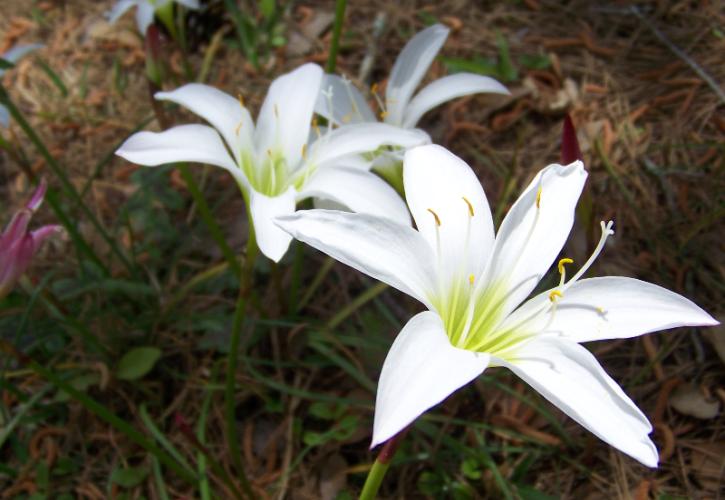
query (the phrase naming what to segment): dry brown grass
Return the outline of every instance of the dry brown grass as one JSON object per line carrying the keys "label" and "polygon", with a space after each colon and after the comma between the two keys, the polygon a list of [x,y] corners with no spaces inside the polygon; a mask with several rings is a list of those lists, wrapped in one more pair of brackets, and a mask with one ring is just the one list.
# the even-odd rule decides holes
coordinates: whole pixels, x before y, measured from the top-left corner
{"label": "dry brown grass", "polygon": [[[494,56],[497,31],[509,42],[512,55],[547,54],[554,63],[548,70],[521,70],[521,78],[510,85],[513,97],[504,103],[481,95],[456,101],[428,115],[423,123],[435,139],[474,165],[492,202],[505,208],[538,169],[557,159],[562,113],[568,110],[577,126],[590,177],[581,212],[567,252],[580,262],[594,243],[598,220],[615,219],[617,235],[597,265],[596,273],[638,277],[682,293],[715,315],[722,314],[723,282],[724,104],[683,59],[676,56],[621,1],[604,8],[585,0],[563,4],[535,0],[488,4],[450,0],[432,6],[416,2],[351,2],[338,69],[354,76],[369,46],[373,20],[384,11],[387,29],[375,43],[377,54],[368,83],[384,79],[406,38],[422,27],[423,12],[454,28],[442,54],[455,57]],[[29,56],[5,77],[4,82],[78,187],[91,178],[96,163],[150,113],[141,41],[133,35],[130,16],[110,31],[98,23],[110,1],[35,2],[4,0],[0,22],[0,52],[17,41],[42,41],[48,46],[38,53],[64,81],[69,93],[65,98]],[[723,400],[725,367],[696,330],[680,330],[633,340],[599,343],[592,348],[604,365],[655,423],[654,439],[663,454],[660,469],[648,470],[603,444],[563,417],[564,428],[582,445],[579,457],[567,448],[568,462],[551,456],[533,465],[526,483],[566,498],[719,498],[725,479],[721,461],[725,444],[725,421],[722,416],[703,421],[678,414],[667,404],[673,380],[686,381]],[[657,2],[638,2],[643,14],[672,42],[720,83],[725,82],[725,39],[714,32],[725,24],[725,16],[718,2]],[[243,429],[245,454],[256,488],[270,492],[300,446],[292,437],[292,418],[304,413],[306,404],[297,397],[283,396],[285,412],[265,418],[255,398],[254,380],[245,376],[241,381],[254,389],[239,398],[253,410]],[[76,480],[76,493],[91,498],[104,498],[105,467],[130,454],[132,445],[78,408],[70,406],[72,426],[38,437],[38,455],[66,452],[84,442],[94,459]],[[265,87],[274,76],[306,60],[325,61],[329,32],[303,56],[289,57],[280,49],[261,72],[254,72],[237,51],[222,49],[215,61],[208,82],[232,93],[242,93],[255,110],[262,101]],[[444,409],[446,415],[496,422],[543,442],[556,438],[544,420],[517,405],[516,399],[479,383],[485,405],[454,396]],[[199,388],[208,383],[212,356],[197,357],[191,339],[160,332],[176,368],[189,376],[184,387],[150,387],[170,399],[162,419],[180,411],[193,420],[199,411]],[[340,453],[366,460],[366,432],[336,449],[334,445],[308,454],[286,483],[293,499],[319,496],[319,476],[337,467],[355,469],[351,463],[334,464]],[[96,176],[86,199],[103,221],[113,227],[118,208],[135,188],[128,176],[135,168],[116,158]],[[357,384],[343,374],[311,370],[303,375],[279,372],[276,376],[291,386],[356,399]],[[325,316],[341,308],[361,287],[361,278],[336,266],[336,282],[320,291],[309,311]],[[8,206],[17,206],[27,190],[28,179],[16,161],[3,154],[0,190]],[[392,496],[404,491],[414,498],[416,477],[426,463],[403,465],[386,487]],[[210,412],[207,437],[214,454],[226,464],[221,403]],[[125,415],[135,415],[137,402],[119,386],[102,393],[104,401]],[[332,11],[331,1],[295,5],[288,21],[292,30],[319,10]],[[7,134],[22,145],[33,173],[51,178],[42,161],[15,126]],[[237,228],[243,206],[240,200],[228,203],[220,215],[224,226]],[[284,331],[286,353],[296,334],[275,328],[266,355],[283,358],[275,339]],[[39,268],[61,265],[69,244],[52,248]],[[403,319],[413,306],[388,293],[382,299]],[[375,379],[377,359],[358,351],[350,354]],[[236,189],[215,171],[208,189],[216,194]],[[486,475],[479,485],[482,496],[497,497],[494,481]],[[127,81],[123,94],[115,91],[114,63]],[[188,441],[175,434],[174,443],[191,457],[196,452]],[[195,306],[202,310],[226,299],[207,297]],[[199,66],[205,46],[192,53],[192,64]],[[446,72],[438,62],[428,75],[432,79]],[[495,456],[504,475],[514,466]],[[43,11],[43,24],[33,21],[33,8]],[[510,437],[491,434],[492,442],[511,442]],[[466,445],[476,446],[472,436],[461,436]],[[228,231],[237,249],[244,243]],[[39,382],[31,377],[23,383],[29,387]],[[185,497],[180,485],[174,497]],[[184,193],[180,180],[170,178]]]}

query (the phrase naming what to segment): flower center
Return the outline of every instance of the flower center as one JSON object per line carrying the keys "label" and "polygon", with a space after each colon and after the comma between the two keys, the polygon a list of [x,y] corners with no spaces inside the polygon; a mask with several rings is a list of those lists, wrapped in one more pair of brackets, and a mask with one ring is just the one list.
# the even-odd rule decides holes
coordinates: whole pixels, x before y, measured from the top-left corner
{"label": "flower center", "polygon": [[[574,263],[572,259],[564,258],[559,261],[557,266],[560,276],[559,285],[548,294],[548,300],[543,301],[524,318],[514,324],[505,321],[509,315],[506,309],[509,296],[520,285],[502,280],[485,282],[482,278],[465,272],[469,256],[468,250],[472,219],[475,215],[473,206],[467,198],[462,197],[463,203],[462,209],[468,219],[464,244],[464,251],[459,271],[450,276],[450,269],[444,271],[441,251],[440,228],[446,222],[431,208],[427,209],[435,221],[437,265],[439,277],[447,282],[439,282],[438,299],[432,302],[440,315],[451,344],[462,349],[489,353],[504,358],[523,341],[548,328],[553,320],[558,304],[565,296],[566,290],[582,276],[591,266],[603,249],[607,238],[613,234],[611,222],[601,223],[602,235],[598,244],[589,259],[570,280],[566,281],[566,265]],[[510,270],[518,266],[532,240],[532,236],[539,221],[543,189],[539,187],[535,200],[536,212],[527,235]],[[544,322],[534,321],[548,315]]]}
{"label": "flower center", "polygon": [[[560,276],[559,285],[548,293],[548,300],[544,300],[527,315],[513,324],[504,322],[501,314],[493,321],[484,321],[481,325],[488,325],[471,331],[468,337],[463,344],[458,346],[470,350],[495,354],[499,357],[504,358],[523,341],[539,333],[547,330],[553,321],[559,303],[566,296],[566,290],[583,276],[603,250],[606,241],[613,233],[612,226],[614,222],[610,221],[606,224],[601,222],[602,235],[593,253],[579,270],[570,280],[566,282],[566,270],[565,265],[574,263],[572,259],[566,258],[559,260],[557,266]],[[508,287],[504,287],[502,293],[490,292],[490,298],[479,302],[495,303],[497,298],[502,305]],[[598,308],[598,314],[605,314],[605,310]],[[496,310],[495,304],[491,309]],[[540,320],[545,317],[545,322]]]}

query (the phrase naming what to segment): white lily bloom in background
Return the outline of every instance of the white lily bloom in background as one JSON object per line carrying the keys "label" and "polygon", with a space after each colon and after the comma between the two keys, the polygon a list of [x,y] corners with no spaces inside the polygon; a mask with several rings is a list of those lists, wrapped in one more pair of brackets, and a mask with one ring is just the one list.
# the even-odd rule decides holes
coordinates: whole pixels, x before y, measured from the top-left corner
{"label": "white lily bloom in background", "polygon": [[602,224],[602,237],[592,256],[567,282],[565,265],[573,263],[570,259],[559,260],[560,284],[524,302],[557,257],[572,227],[576,205],[587,175],[580,161],[565,166],[553,164],[539,172],[508,213],[495,237],[492,218],[483,189],[468,165],[442,147],[432,145],[411,149],[404,158],[405,193],[418,230],[376,216],[321,210],[306,211],[278,219],[278,224],[292,235],[331,256],[420,300],[429,310],[412,317],[395,340],[384,362],[378,385],[372,447],[390,439],[434,405],[481,374],[487,367],[502,366],[510,369],[560,409],[604,441],[652,468],[658,464],[658,452],[648,436],[653,429],[644,415],[580,342],[631,337],[671,327],[718,324],[713,318],[688,299],[656,285],[626,277],[581,278],[604,247],[613,223]]}
{"label": "white lily bloom in background", "polygon": [[[0,58],[6,61],[14,64],[27,54],[45,46],[41,44],[28,44],[24,45],[19,45],[12,48],[0,55]],[[0,104],[0,124],[4,127],[8,127],[10,118],[9,113],[6,107]],[[2,78],[6,70],[0,68],[0,78]]]}
{"label": "white lily bloom in background", "polygon": [[[509,91],[499,82],[490,77],[468,73],[458,73],[440,78],[424,87],[417,95],[412,96],[449,34],[449,29],[439,23],[425,29],[415,35],[406,45],[397,58],[390,75],[385,94],[381,99],[373,89],[374,94],[381,107],[380,117],[385,123],[406,128],[414,128],[422,116],[431,109],[451,99],[475,93],[493,93],[509,95]],[[335,75],[325,74],[322,84],[321,91],[316,104],[316,112],[338,126],[353,123],[377,121],[375,113],[371,110],[362,94],[348,80]]]}
{"label": "white lily bloom in background", "polygon": [[153,22],[154,16],[156,12],[174,2],[194,10],[199,9],[200,5],[198,0],[119,0],[107,14],[109,22],[113,24],[126,12],[133,7],[136,6],[136,22],[140,33],[145,36],[148,28]]}
{"label": "white lily bloom in background", "polygon": [[188,84],[174,91],[157,93],[155,98],[175,102],[204,118],[212,127],[198,124],[180,125],[160,133],[140,132],[130,137],[116,153],[129,161],[148,166],[187,161],[213,164],[230,172],[242,190],[253,221],[259,248],[270,260],[279,261],[286,251],[292,238],[273,223],[274,217],[294,213],[297,201],[312,197],[331,200],[352,210],[392,218],[402,225],[410,225],[410,216],[404,202],[392,187],[361,165],[349,165],[340,159],[374,150],[385,145],[407,148],[425,143],[429,140],[424,132],[405,130],[385,124],[360,124],[322,132],[312,125],[313,109],[322,76],[322,69],[314,64],[306,64],[273,80],[259,114],[256,127],[242,102],[215,88],[200,84]]}

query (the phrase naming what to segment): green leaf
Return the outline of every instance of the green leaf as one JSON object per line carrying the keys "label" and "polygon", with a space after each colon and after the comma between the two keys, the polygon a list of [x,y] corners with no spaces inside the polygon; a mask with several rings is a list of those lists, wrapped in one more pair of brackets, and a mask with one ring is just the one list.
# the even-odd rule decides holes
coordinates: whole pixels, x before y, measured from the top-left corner
{"label": "green leaf", "polygon": [[333,403],[319,401],[311,404],[309,408],[308,413],[322,420],[334,420],[338,418],[344,410],[344,409]]}
{"label": "green leaf", "polygon": [[[89,373],[87,374],[80,375],[70,380],[68,383],[75,389],[82,392],[86,392],[90,386],[100,384],[100,375],[97,373]],[[70,395],[61,389],[59,389],[54,399],[55,402],[65,402],[70,400]]]}
{"label": "green leaf", "polygon": [[480,57],[476,57],[472,59],[442,57],[441,59],[449,72],[453,73],[458,72],[470,72],[488,76],[499,77],[498,63],[492,59]]}
{"label": "green leaf", "polygon": [[464,475],[468,478],[474,480],[481,478],[481,472],[477,460],[472,458],[468,458],[462,462],[461,466],[461,470]]}
{"label": "green leaf", "polygon": [[260,10],[263,16],[268,19],[273,17],[276,11],[276,4],[275,0],[260,0],[259,4]]}
{"label": "green leaf", "polygon": [[161,356],[161,352],[158,348],[152,347],[137,347],[127,352],[122,358],[117,366],[115,374],[117,378],[125,380],[136,380],[141,378],[146,375],[150,371]]}
{"label": "green leaf", "polygon": [[310,431],[305,431],[303,434],[303,441],[305,445],[310,446],[317,446],[323,444],[330,439],[328,435],[321,433]]}
{"label": "green leaf", "polygon": [[529,69],[546,69],[551,66],[551,62],[547,54],[524,54],[519,57],[518,61],[521,65]]}
{"label": "green leaf", "polygon": [[13,63],[2,58],[0,58],[0,70],[4,70],[12,68],[14,65]]}
{"label": "green leaf", "polygon": [[555,500],[556,497],[551,496],[541,492],[531,486],[527,486],[517,485],[516,488],[518,495],[521,500]]}
{"label": "green leaf", "polygon": [[499,61],[498,66],[500,78],[506,82],[514,81],[518,79],[518,73],[511,60],[509,50],[509,46],[507,40],[499,33],[497,36],[497,46],[499,50]]}
{"label": "green leaf", "polygon": [[132,488],[139,485],[149,474],[148,468],[144,466],[139,466],[137,467],[131,467],[123,469],[116,469],[112,472],[110,481],[124,488]]}

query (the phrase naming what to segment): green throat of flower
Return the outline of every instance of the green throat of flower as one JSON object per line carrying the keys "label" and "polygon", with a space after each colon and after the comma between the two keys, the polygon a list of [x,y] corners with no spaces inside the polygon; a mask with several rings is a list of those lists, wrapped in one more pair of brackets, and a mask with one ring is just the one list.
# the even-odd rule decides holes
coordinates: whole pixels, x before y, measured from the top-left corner
{"label": "green throat of flower", "polygon": [[[477,277],[459,272],[446,283],[439,283],[438,295],[432,299],[432,305],[441,317],[444,329],[452,345],[462,349],[478,352],[485,352],[502,359],[512,359],[522,342],[548,329],[552,322],[559,303],[570,286],[583,276],[601,252],[608,237],[613,234],[611,222],[601,224],[602,236],[592,255],[570,280],[566,281],[566,265],[574,263],[572,259],[566,258],[560,259],[557,266],[560,276],[559,285],[548,292],[548,300],[542,300],[524,316],[518,317],[515,322],[508,320],[510,313],[509,295],[521,285],[505,279],[478,283],[477,279],[486,279],[486,270],[483,277]],[[530,244],[539,216],[542,190],[540,186],[535,199],[537,213],[519,255],[512,268],[519,264],[526,248]],[[438,245],[437,252],[440,256],[440,234],[438,230],[442,222],[437,213],[429,208],[435,222]],[[467,207],[469,221],[475,216],[473,206],[468,199],[462,197]],[[597,314],[605,315],[606,311],[602,308],[597,308]]]}

